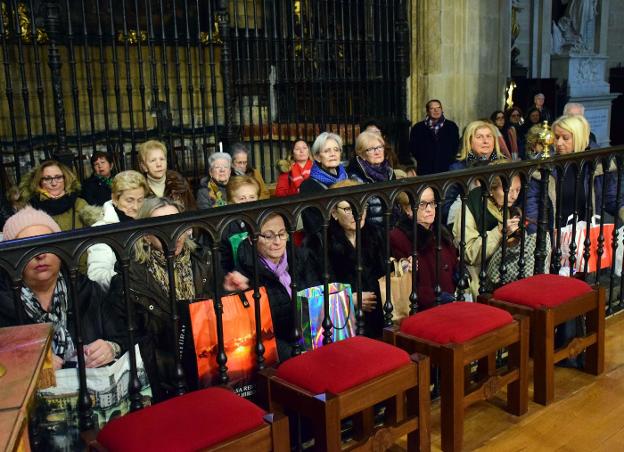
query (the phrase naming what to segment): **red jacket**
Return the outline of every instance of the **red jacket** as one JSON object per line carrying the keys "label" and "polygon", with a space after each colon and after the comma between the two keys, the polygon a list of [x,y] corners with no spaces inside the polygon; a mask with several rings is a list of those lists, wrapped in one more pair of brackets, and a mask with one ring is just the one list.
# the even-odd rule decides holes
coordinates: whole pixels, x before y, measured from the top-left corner
{"label": "red jacket", "polygon": [[284,172],[281,173],[278,178],[275,190],[275,197],[284,197],[299,194],[299,188],[302,182],[309,177],[311,166],[312,168],[312,160],[308,160],[303,169],[295,164],[291,167],[290,171]]}

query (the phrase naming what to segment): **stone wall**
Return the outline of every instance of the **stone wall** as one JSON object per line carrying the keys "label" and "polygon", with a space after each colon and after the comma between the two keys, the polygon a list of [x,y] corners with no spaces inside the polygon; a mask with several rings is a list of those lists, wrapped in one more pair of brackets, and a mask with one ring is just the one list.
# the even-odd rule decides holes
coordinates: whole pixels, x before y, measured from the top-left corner
{"label": "stone wall", "polygon": [[609,0],[609,7],[608,32],[607,41],[608,67],[624,66],[624,0]]}

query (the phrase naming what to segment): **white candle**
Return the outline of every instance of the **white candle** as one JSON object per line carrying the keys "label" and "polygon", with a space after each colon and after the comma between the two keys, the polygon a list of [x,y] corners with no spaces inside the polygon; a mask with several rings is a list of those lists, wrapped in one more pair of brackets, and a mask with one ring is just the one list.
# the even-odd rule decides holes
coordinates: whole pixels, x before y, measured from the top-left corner
{"label": "white candle", "polygon": [[223,150],[223,145],[221,141],[219,143],[219,152],[221,152],[222,154]]}

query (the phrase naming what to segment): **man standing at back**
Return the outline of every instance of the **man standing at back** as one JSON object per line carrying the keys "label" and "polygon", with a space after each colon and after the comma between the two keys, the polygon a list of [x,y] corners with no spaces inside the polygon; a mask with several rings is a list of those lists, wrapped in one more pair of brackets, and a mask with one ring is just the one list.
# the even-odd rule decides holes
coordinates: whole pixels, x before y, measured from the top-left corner
{"label": "man standing at back", "polygon": [[435,98],[427,102],[426,106],[427,114],[424,120],[415,124],[411,129],[409,145],[410,154],[417,161],[417,174],[420,176],[448,171],[451,163],[455,161],[459,146],[459,130],[455,123],[445,118],[441,102]]}

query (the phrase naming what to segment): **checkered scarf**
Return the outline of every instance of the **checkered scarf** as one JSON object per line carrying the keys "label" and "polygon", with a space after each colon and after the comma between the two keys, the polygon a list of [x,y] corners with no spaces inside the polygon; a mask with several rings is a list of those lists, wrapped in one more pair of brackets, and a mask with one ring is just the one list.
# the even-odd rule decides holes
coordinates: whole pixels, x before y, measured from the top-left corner
{"label": "checkered scarf", "polygon": [[428,114],[425,118],[425,123],[433,132],[436,135],[443,126],[445,121],[445,117],[443,113],[439,120],[434,124],[432,119],[431,119]]}

